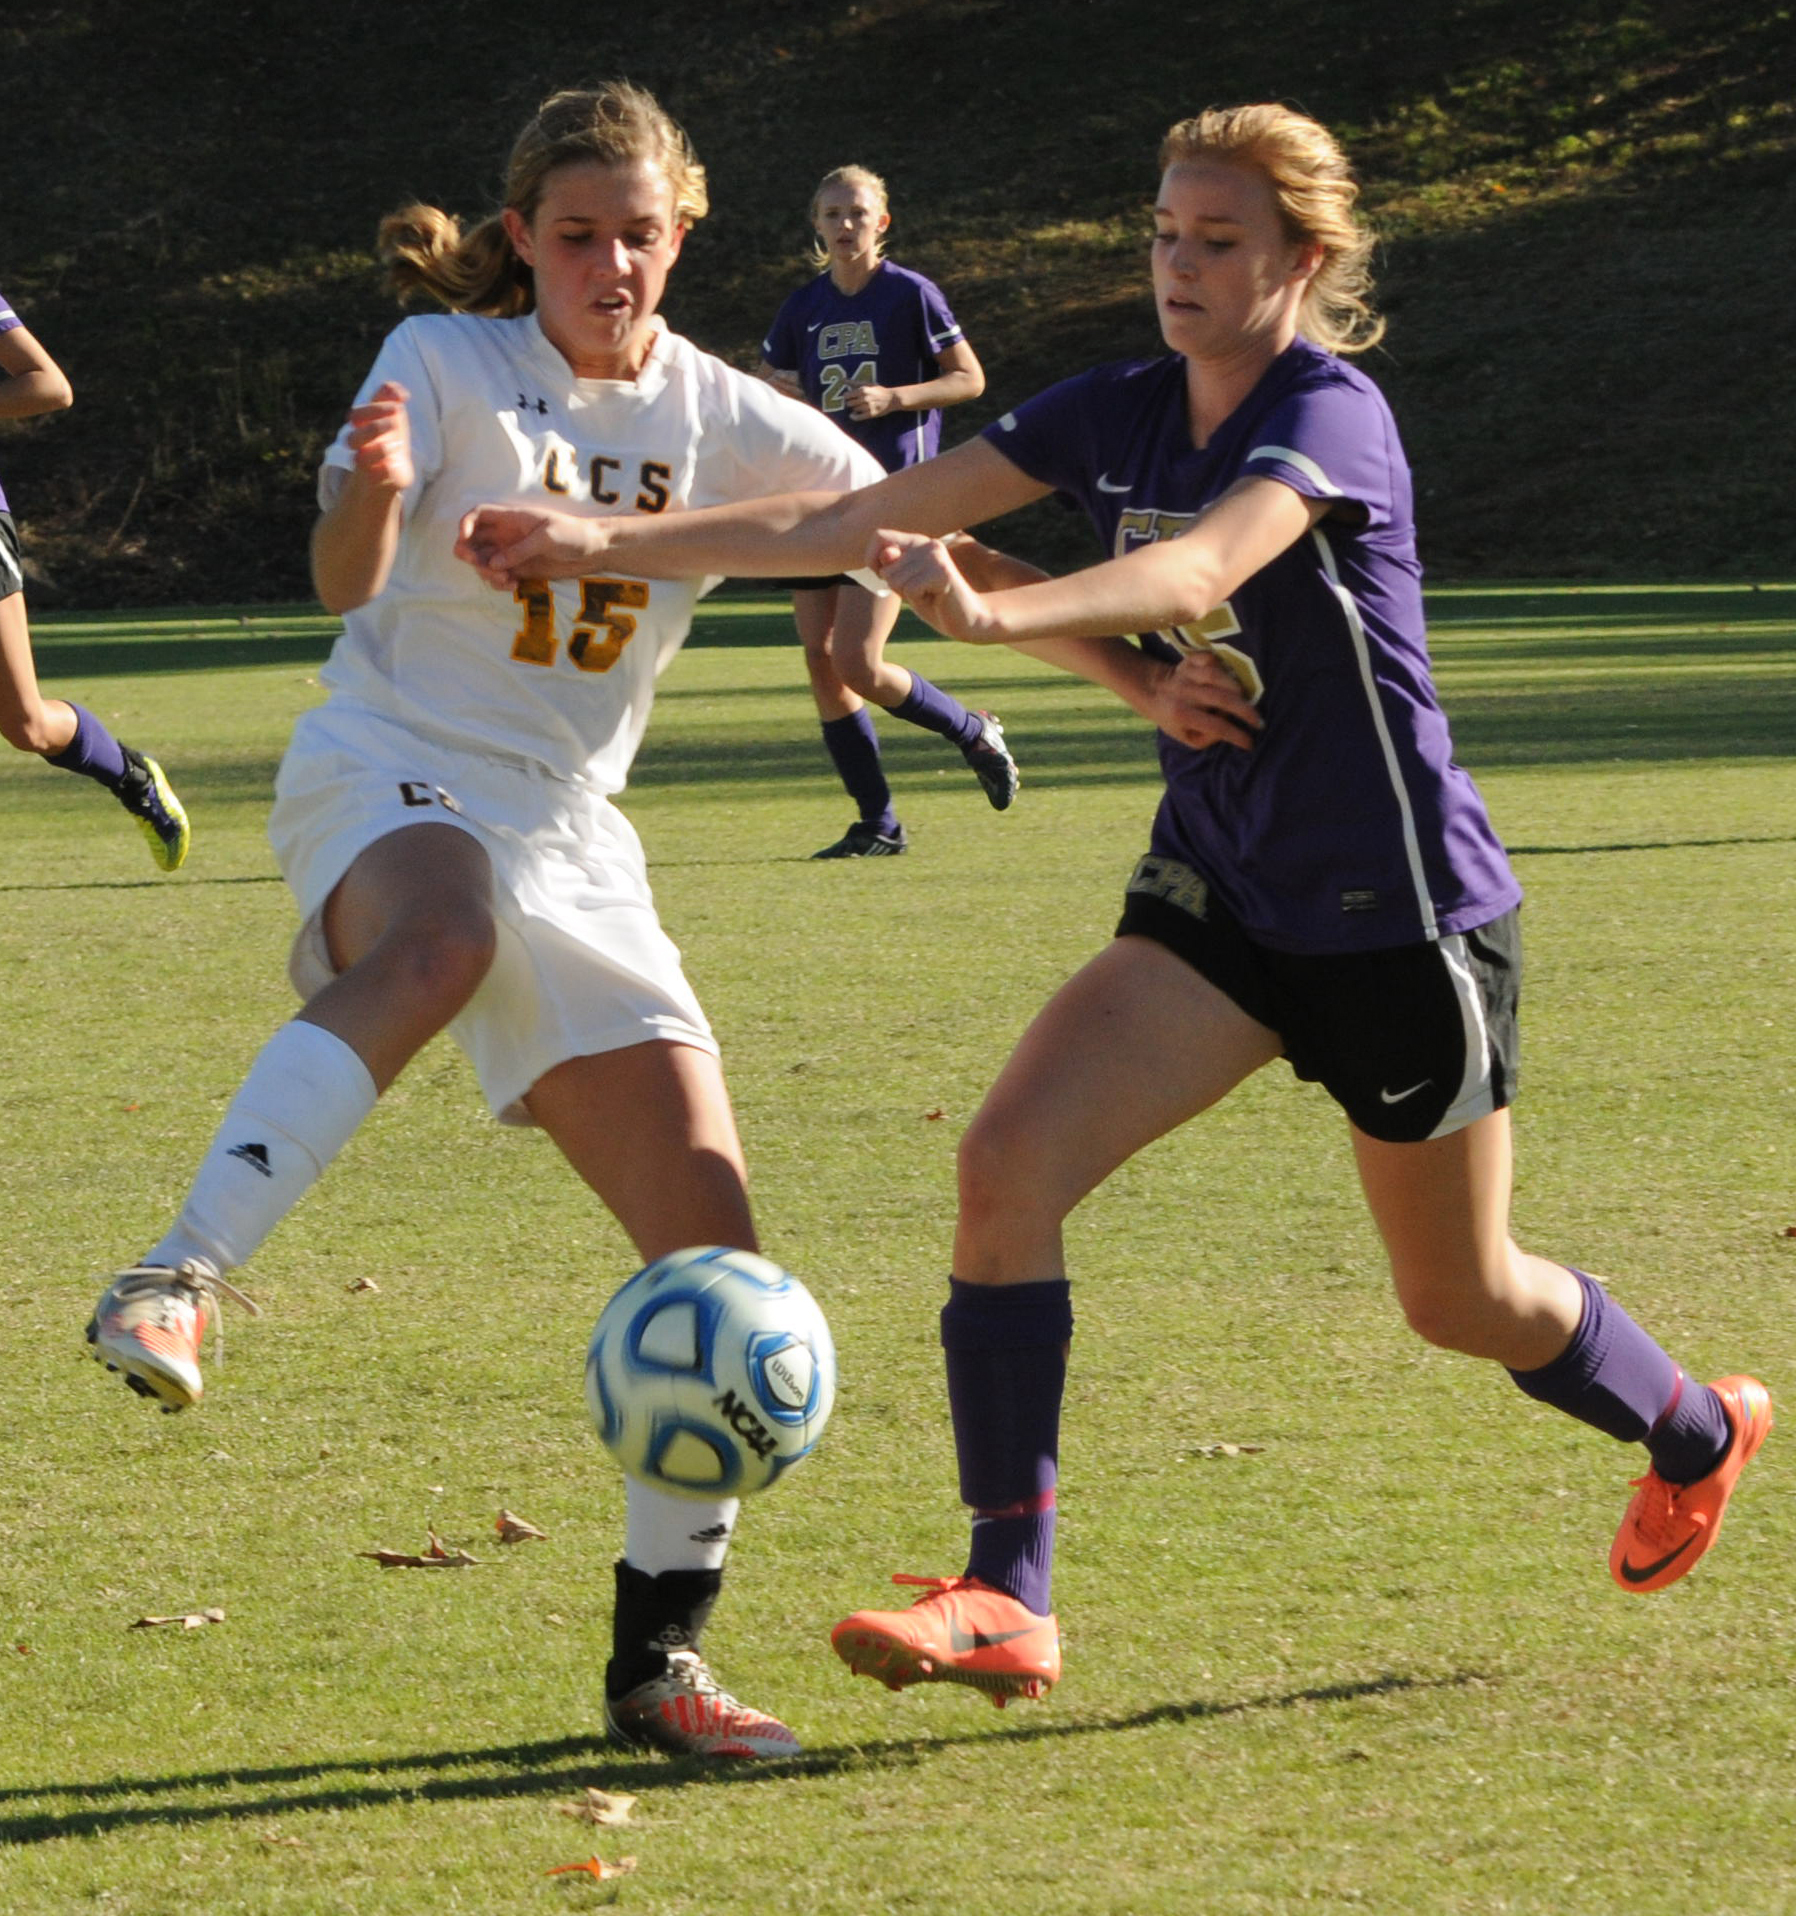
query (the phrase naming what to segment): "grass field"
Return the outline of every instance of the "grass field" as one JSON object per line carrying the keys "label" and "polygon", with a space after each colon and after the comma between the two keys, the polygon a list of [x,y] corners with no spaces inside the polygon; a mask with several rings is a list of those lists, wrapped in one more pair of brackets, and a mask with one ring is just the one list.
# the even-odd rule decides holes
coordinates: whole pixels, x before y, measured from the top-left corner
{"label": "grass field", "polygon": [[[1085,1207],[1071,1233],[1079,1322],[1065,1434],[1058,1600],[1069,1661],[1053,1698],[998,1714],[967,1691],[886,1692],[848,1678],[823,1639],[895,1571],[957,1570],[963,1545],[933,1327],[948,1252],[954,1141],[1016,1034],[1053,984],[1104,940],[1155,796],[1149,739],[1120,707],[1030,661],[914,640],[899,655],[1004,716],[1026,773],[1019,806],[999,819],[936,741],[884,728],[912,856],[863,865],[803,863],[849,816],[820,750],[783,606],[719,604],[669,675],[627,807],[647,842],[662,910],[725,1043],[767,1249],[811,1281],[836,1327],[844,1384],[833,1429],[805,1471],[748,1513],[709,1648],[726,1681],[794,1724],[810,1754],[782,1771],[720,1772],[611,1753],[597,1732],[620,1488],[586,1421],[578,1375],[590,1322],[631,1261],[621,1237],[541,1140],[490,1124],[457,1053],[431,1047],[244,1277],[268,1320],[234,1319],[200,1413],[159,1418],[84,1359],[78,1338],[97,1280],[158,1235],[248,1058],[291,1006],[282,974],[290,911],[262,835],[272,770],[293,715],[312,701],[330,626],[307,612],[43,622],[40,668],[170,765],[197,821],[189,869],[162,880],[104,795],[10,754],[0,769],[0,1005],[9,1492],[0,1511],[0,1909],[132,1916],[623,1909],[653,1916],[1362,1911],[1743,1916],[1795,1910],[1791,1440],[1775,1437],[1700,1572],[1651,1600],[1616,1592],[1603,1562],[1637,1457],[1521,1399],[1499,1373],[1423,1348],[1400,1325],[1331,1107],[1276,1067],[1189,1134],[1150,1150]],[[1518,1234],[1588,1265],[1694,1370],[1795,1379],[1789,927],[1796,921],[1796,590],[1479,588],[1434,595],[1437,657],[1457,731],[1530,893]],[[463,1571],[384,1571],[357,1552],[422,1545],[428,1527],[483,1559]],[[630,1827],[595,1830],[558,1812],[590,1785],[639,1797]],[[614,1882],[545,1873],[594,1854],[639,1862]],[[492,1534],[503,1505],[550,1533],[507,1551]],[[135,1618],[211,1607],[221,1624],[131,1631]]]}

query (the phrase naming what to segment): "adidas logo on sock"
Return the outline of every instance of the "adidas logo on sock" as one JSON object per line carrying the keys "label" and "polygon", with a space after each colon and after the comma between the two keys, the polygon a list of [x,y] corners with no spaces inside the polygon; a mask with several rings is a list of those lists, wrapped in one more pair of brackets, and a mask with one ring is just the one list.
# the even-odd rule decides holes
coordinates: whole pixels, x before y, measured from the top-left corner
{"label": "adidas logo on sock", "polygon": [[690,1541],[697,1543],[709,1543],[727,1541],[730,1535],[730,1526],[726,1523],[720,1522],[690,1535]]}
{"label": "adidas logo on sock", "polygon": [[266,1178],[272,1179],[274,1174],[270,1165],[268,1148],[262,1143],[246,1143],[234,1147],[227,1152],[227,1156],[243,1161]]}

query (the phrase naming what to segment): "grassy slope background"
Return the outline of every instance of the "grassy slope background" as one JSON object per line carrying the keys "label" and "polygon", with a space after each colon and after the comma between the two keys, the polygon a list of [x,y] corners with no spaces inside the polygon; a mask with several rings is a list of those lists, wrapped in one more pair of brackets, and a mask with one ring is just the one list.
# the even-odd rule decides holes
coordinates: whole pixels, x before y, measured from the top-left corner
{"label": "grassy slope background", "polygon": [[[1796,300],[1795,14],[1770,0],[1370,0],[1324,8],[1298,0],[1218,0],[1204,8],[1091,0],[877,0],[825,9],[801,0],[617,10],[548,1],[508,12],[462,0],[73,0],[0,12],[0,111],[7,184],[0,210],[0,285],[73,376],[76,411],[6,432],[0,468],[31,545],[40,606],[279,600],[302,595],[312,467],[394,314],[367,252],[378,215],[412,193],[471,215],[491,207],[514,129],[547,87],[623,73],[655,89],[689,128],[713,176],[713,216],[693,237],[666,304],[676,326],[745,366],[780,298],[803,276],[804,204],[822,170],[853,157],[885,173],[895,198],[894,255],[941,279],[989,370],[988,396],[955,421],[957,437],[1069,369],[1155,347],[1143,247],[1156,141],[1170,120],[1211,103],[1282,96],[1335,125],[1358,161],[1381,233],[1389,342],[1369,363],[1394,399],[1417,473],[1426,558],[1437,575],[1768,579],[1796,575],[1796,523],[1772,510],[1753,447],[1790,442],[1796,403],[1772,342]],[[1006,540],[1053,563],[1083,550],[1068,516],[1041,507]]]}

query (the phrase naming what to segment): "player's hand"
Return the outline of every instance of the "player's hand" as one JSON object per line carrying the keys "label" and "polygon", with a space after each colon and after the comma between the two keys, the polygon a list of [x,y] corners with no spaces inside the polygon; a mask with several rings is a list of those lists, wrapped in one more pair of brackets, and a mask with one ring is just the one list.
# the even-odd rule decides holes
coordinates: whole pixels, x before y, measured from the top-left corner
{"label": "player's hand", "polygon": [[415,479],[407,411],[408,391],[396,382],[386,381],[366,403],[353,407],[348,415],[349,431],[347,445],[354,455],[355,471],[382,491],[404,492]]}
{"label": "player's hand", "polygon": [[1263,719],[1231,670],[1212,652],[1199,650],[1166,667],[1154,688],[1152,717],[1160,730],[1195,750],[1219,743],[1250,750],[1255,733],[1262,729]]}
{"label": "player's hand", "polygon": [[907,532],[879,530],[870,543],[867,565],[919,615],[944,636],[976,643],[992,642],[1001,638],[998,623],[984,597],[967,583],[942,540]]}
{"label": "player's hand", "polygon": [[850,387],[847,399],[847,409],[852,417],[859,420],[876,419],[897,409],[895,389],[869,384]]}
{"label": "player's hand", "polygon": [[610,533],[605,519],[579,516],[538,507],[479,506],[462,516],[454,556],[475,568],[489,585],[509,592],[520,580],[572,577],[588,572],[610,543]]}

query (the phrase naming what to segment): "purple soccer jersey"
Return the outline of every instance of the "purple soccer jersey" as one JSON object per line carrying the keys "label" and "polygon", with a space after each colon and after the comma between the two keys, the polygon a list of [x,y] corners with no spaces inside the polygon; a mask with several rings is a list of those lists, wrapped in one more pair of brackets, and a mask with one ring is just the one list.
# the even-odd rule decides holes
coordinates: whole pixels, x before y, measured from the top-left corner
{"label": "purple soccer jersey", "polygon": [[[22,323],[5,298],[3,294],[0,294],[0,333],[12,330],[22,325]],[[8,511],[8,503],[3,488],[0,488],[0,512]]]}
{"label": "purple soccer jersey", "polygon": [[761,348],[766,362],[777,370],[796,374],[806,397],[893,472],[934,456],[940,443],[941,410],[892,412],[866,422],[854,418],[846,407],[850,392],[858,385],[904,386],[936,378],[940,352],[964,336],[939,288],[928,278],[885,260],[858,294],[840,293],[827,270],[784,302]]}
{"label": "purple soccer jersey", "polygon": [[1271,948],[1299,953],[1370,950],[1466,931],[1501,915],[1522,895],[1472,780],[1456,763],[1430,674],[1407,464],[1386,401],[1364,374],[1300,337],[1200,451],[1188,427],[1184,360],[1177,356],[1104,366],[1053,387],[986,429],[987,440],[1024,472],[1082,504],[1113,555],[1177,534],[1239,478],[1265,475],[1343,507],[1257,574],[1198,625],[1141,637],[1162,658],[1206,648],[1226,663],[1258,706],[1264,726],[1247,752],[1223,743],[1195,751],[1162,734],[1157,741],[1167,789],[1153,827],[1152,850],[1196,869],[1253,938]]}

